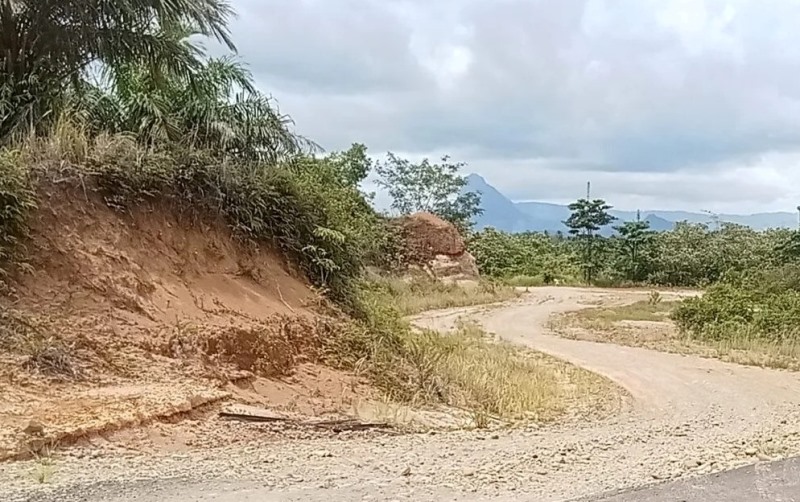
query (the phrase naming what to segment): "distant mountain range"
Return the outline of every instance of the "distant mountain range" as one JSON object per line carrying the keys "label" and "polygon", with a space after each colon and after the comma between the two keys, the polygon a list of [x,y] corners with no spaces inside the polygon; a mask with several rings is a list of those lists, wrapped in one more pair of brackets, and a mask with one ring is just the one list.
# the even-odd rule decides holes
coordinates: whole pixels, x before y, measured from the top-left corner
{"label": "distant mountain range", "polygon": [[[562,223],[571,215],[568,206],[541,202],[514,202],[488,183],[484,178],[476,174],[470,174],[467,179],[468,183],[463,190],[481,193],[481,206],[485,212],[475,219],[476,229],[490,227],[509,232],[537,231],[566,232],[568,228]],[[718,214],[720,222],[730,222],[748,226],[757,230],[772,228],[793,228],[797,226],[798,213],[780,212],[745,215]],[[692,223],[700,223],[713,224],[710,214],[667,210],[641,210],[641,218],[649,222],[652,229],[659,231],[671,230],[676,222],[685,221]],[[636,220],[636,211],[627,211],[611,210],[610,213],[617,218],[619,222]],[[606,235],[614,232],[609,228],[603,231]]]}

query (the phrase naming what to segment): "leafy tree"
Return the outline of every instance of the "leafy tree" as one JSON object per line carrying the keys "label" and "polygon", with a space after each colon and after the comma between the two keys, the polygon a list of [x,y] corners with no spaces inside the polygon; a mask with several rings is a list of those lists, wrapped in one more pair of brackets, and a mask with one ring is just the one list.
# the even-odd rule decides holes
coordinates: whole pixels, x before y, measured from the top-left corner
{"label": "leafy tree", "polygon": [[482,274],[499,279],[511,279],[517,277],[538,277],[547,282],[546,278],[565,280],[574,280],[580,273],[576,264],[578,260],[568,242],[549,236],[545,233],[529,232],[514,234],[488,228],[472,234],[468,242],[468,249],[473,255]]}
{"label": "leafy tree", "polygon": [[357,186],[367,178],[368,174],[372,171],[374,163],[372,159],[367,155],[367,148],[364,144],[354,143],[351,148],[343,152],[333,152],[327,158],[328,162],[332,164],[340,175],[342,181],[351,186]]}
{"label": "leafy tree", "polygon": [[227,0],[0,0],[0,134],[0,141],[5,140],[14,132],[22,132],[54,115],[52,110],[58,110],[65,92],[84,75],[88,68],[95,63],[112,68],[134,62],[156,69],[167,66],[176,73],[184,73],[197,66],[198,48],[184,39],[177,39],[172,33],[175,27],[189,27],[199,34],[217,39],[230,48],[234,48],[227,25],[233,13]]}
{"label": "leafy tree", "polygon": [[617,219],[607,212],[613,207],[601,199],[589,200],[587,196],[578,200],[568,206],[572,213],[564,223],[569,229],[569,233],[581,239],[584,244],[583,263],[585,278],[588,283],[592,283],[595,271],[599,265],[596,254],[594,253],[595,247],[596,232]]}
{"label": "leafy tree", "polygon": [[637,217],[635,221],[624,222],[622,225],[613,227],[619,234],[621,249],[625,257],[624,269],[627,279],[637,281],[643,280],[647,272],[645,265],[645,255],[653,241],[655,235],[654,231],[650,230],[650,225],[648,221],[640,219],[640,214],[637,210]]}
{"label": "leafy tree", "polygon": [[465,163],[451,163],[448,156],[444,156],[439,164],[431,163],[427,158],[415,164],[390,152],[387,161],[378,163],[375,169],[379,177],[377,185],[387,190],[392,199],[392,208],[402,214],[408,214],[420,211],[431,212],[454,224],[462,231],[466,231],[471,227],[473,218],[481,213],[479,193],[473,192],[463,192],[464,188],[467,184],[467,179],[459,173]]}

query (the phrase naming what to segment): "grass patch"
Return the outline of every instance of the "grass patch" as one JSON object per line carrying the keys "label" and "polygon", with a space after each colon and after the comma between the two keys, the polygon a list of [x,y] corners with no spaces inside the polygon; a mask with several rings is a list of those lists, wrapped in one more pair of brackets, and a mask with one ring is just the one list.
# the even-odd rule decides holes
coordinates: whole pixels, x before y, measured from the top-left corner
{"label": "grass patch", "polygon": [[702,336],[680,330],[669,317],[681,305],[681,301],[665,301],[654,304],[644,300],[633,304],[616,307],[599,307],[564,314],[551,320],[550,328],[559,335],[567,338],[612,343],[623,345],[641,347],[673,353],[713,358],[744,365],[782,369],[800,370],[800,339],[793,332],[767,337],[763,333],[751,326],[737,324],[719,325],[713,328],[715,332],[708,331]]}
{"label": "grass patch", "polygon": [[548,422],[562,415],[571,407],[573,400],[583,403],[596,401],[608,391],[605,381],[594,375],[541,354],[494,341],[476,324],[462,323],[451,333],[441,334],[434,331],[414,329],[400,314],[399,305],[388,302],[382,294],[369,291],[364,295],[365,310],[371,313],[365,320],[347,325],[327,341],[326,351],[330,362],[366,376],[391,399],[414,405],[444,405],[462,409],[471,413],[475,427],[482,427],[494,419],[508,420],[529,419]]}
{"label": "grass patch", "polygon": [[583,310],[574,314],[590,322],[611,323],[626,321],[654,321],[654,322],[667,320],[670,313],[679,302],[677,301],[661,301],[655,302],[649,300],[645,301],[640,301],[632,304],[612,307],[601,307]]}
{"label": "grass patch", "polygon": [[779,369],[800,370],[800,341],[793,337],[768,339],[746,328],[742,328],[735,331],[729,332],[724,339],[699,341],[686,336],[686,344],[691,343],[697,346],[707,347],[710,355],[728,361],[746,365],[775,368]]}
{"label": "grass patch", "polygon": [[410,360],[420,378],[416,383],[417,399],[426,402],[440,400],[447,405],[474,410],[477,415],[476,425],[481,426],[489,415],[512,419],[531,418],[538,420],[548,420],[564,412],[558,377],[531,353],[504,344],[492,343],[486,339],[484,331],[476,324],[462,324],[452,333],[444,336],[430,330],[410,334],[407,339]]}
{"label": "grass patch", "polygon": [[487,304],[518,298],[521,294],[509,286],[487,281],[460,284],[440,282],[426,277],[420,277],[408,280],[389,277],[377,277],[367,283],[366,288],[377,298],[394,306],[401,315],[411,315],[430,310]]}

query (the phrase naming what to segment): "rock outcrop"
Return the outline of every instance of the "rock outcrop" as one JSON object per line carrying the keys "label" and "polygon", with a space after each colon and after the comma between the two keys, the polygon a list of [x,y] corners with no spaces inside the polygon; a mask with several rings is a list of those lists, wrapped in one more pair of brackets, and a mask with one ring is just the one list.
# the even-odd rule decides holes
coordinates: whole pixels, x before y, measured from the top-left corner
{"label": "rock outcrop", "polygon": [[477,278],[479,274],[474,258],[466,249],[466,245],[463,238],[454,225],[430,213],[421,212],[400,218],[397,222],[403,239],[406,257],[410,266],[421,268],[434,277],[438,279],[461,280]]}

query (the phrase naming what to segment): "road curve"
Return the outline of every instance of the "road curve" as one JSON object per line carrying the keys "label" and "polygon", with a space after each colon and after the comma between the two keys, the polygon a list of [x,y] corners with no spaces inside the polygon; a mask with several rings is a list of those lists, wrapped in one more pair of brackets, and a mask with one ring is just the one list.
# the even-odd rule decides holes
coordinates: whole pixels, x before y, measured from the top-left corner
{"label": "road curve", "polygon": [[[600,496],[611,491],[632,489],[677,478],[675,489],[709,480],[706,498],[685,498],[712,502],[745,499],[725,498],[726,488],[740,486],[748,472],[763,473],[763,470],[740,471],[714,486],[713,479],[679,481],[758,462],[762,466],[796,465],[792,463],[770,464],[765,461],[800,454],[800,375],[636,348],[562,339],[548,334],[546,324],[551,314],[585,308],[590,302],[634,302],[646,294],[571,288],[538,288],[523,298],[502,306],[453,310],[425,314],[414,321],[425,326],[446,329],[462,315],[478,320],[488,329],[515,343],[535,348],[607,376],[629,391],[633,399],[630,410],[604,421],[505,431],[490,437],[483,431],[391,437],[272,442],[173,456],[70,460],[58,466],[59,475],[53,486],[35,487],[20,480],[32,465],[0,466],[0,500],[105,501],[140,500],[142,502],[271,500],[403,500],[420,502],[434,499],[554,502],[584,498],[606,502],[627,502],[636,500],[682,500],[663,497],[670,484],[652,490]],[[791,489],[780,477],[758,477],[777,495],[782,488]]]}
{"label": "road curve", "polygon": [[535,289],[521,301],[499,309],[472,308],[443,311],[418,317],[414,320],[417,325],[443,330],[451,328],[456,319],[465,317],[479,321],[488,331],[496,333],[506,340],[550,354],[607,377],[627,390],[633,396],[637,414],[643,418],[690,420],[697,417],[715,417],[729,423],[748,423],[793,403],[800,404],[800,374],[726,363],[718,360],[594,342],[565,339],[549,334],[544,327],[552,314],[578,310],[594,303],[629,303],[647,297],[645,292],[552,287]]}

